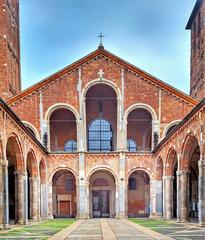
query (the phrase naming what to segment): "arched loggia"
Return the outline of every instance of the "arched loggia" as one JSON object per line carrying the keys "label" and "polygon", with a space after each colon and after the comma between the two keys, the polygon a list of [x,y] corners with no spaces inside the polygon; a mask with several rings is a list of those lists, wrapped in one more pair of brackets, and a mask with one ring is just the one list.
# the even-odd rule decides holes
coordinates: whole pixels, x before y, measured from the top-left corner
{"label": "arched loggia", "polygon": [[13,135],[8,138],[6,146],[6,157],[8,161],[8,205],[9,203],[8,210],[9,222],[17,223],[16,222],[23,224],[25,220],[25,214],[23,210],[24,208],[24,175],[25,173],[24,168],[23,157],[21,147],[18,138],[14,135]]}

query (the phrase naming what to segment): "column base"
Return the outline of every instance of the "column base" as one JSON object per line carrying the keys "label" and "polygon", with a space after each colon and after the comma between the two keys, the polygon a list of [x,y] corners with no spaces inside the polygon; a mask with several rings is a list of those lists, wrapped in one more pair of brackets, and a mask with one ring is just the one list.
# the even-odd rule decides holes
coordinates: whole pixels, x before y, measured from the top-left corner
{"label": "column base", "polygon": [[90,218],[89,214],[80,214],[76,216],[76,219],[82,219],[80,220],[90,219]]}
{"label": "column base", "polygon": [[162,213],[151,213],[149,216],[149,218],[154,219],[162,219]]}
{"label": "column base", "polygon": [[9,229],[9,224],[3,224],[2,228],[3,226],[3,230],[4,228],[5,230]]}
{"label": "column base", "polygon": [[199,224],[200,227],[205,227],[205,221],[200,221]]}
{"label": "column base", "polygon": [[118,214],[114,217],[117,219],[127,219],[128,217],[124,214]]}

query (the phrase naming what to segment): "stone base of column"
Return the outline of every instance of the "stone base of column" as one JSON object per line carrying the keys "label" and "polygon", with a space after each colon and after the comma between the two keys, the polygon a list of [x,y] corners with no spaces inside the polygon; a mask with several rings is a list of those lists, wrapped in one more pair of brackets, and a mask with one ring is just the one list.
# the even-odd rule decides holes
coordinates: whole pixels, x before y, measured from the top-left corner
{"label": "stone base of column", "polygon": [[9,229],[9,224],[3,224],[2,228],[6,230]]}
{"label": "stone base of column", "polygon": [[118,219],[127,219],[128,218],[125,214],[121,213],[120,215],[120,213],[116,215],[115,218]]}
{"label": "stone base of column", "polygon": [[205,227],[205,221],[200,221],[199,224],[200,227]]}
{"label": "stone base of column", "polygon": [[149,218],[154,219],[162,219],[162,213],[151,213],[149,216]]}
{"label": "stone base of column", "polygon": [[90,218],[89,214],[80,214],[76,216],[76,219],[85,220],[86,219],[90,219]]}

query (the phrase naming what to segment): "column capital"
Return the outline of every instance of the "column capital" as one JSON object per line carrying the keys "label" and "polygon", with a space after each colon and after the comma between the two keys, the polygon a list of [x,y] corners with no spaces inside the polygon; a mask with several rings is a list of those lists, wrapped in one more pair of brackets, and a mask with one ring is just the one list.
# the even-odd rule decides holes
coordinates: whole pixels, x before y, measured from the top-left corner
{"label": "column capital", "polygon": [[198,163],[198,167],[205,167],[205,160],[199,160]]}
{"label": "column capital", "polygon": [[162,179],[165,180],[173,180],[174,178],[174,176],[163,176]]}
{"label": "column capital", "polygon": [[182,176],[191,174],[190,173],[190,171],[188,170],[178,170],[176,173],[177,176]]}
{"label": "column capital", "polygon": [[14,172],[15,175],[20,176],[27,176],[27,172],[23,171],[20,170],[19,172],[18,170]]}
{"label": "column capital", "polygon": [[6,159],[0,159],[0,165],[3,166],[8,166],[8,160]]}

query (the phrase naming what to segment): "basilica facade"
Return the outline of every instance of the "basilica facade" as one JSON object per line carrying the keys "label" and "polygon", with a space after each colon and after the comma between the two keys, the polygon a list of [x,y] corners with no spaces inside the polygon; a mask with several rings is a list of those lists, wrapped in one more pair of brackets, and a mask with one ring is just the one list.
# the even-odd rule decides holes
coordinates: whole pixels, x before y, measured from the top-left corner
{"label": "basilica facade", "polygon": [[109,217],[113,218],[146,217],[176,219],[180,222],[194,220],[205,226],[205,99],[204,51],[205,31],[204,25],[205,9],[205,0],[198,0],[186,27],[191,30],[191,96],[187,95],[106,50],[101,43],[96,50],[65,68],[21,92],[20,67],[19,21],[19,0],[0,0],[1,13],[0,18],[0,165],[0,223],[4,226],[17,222],[22,224],[47,218],[61,217],[92,218]]}

